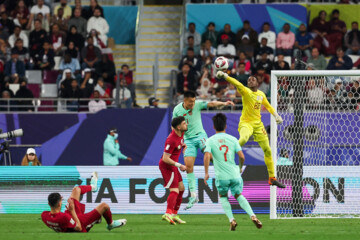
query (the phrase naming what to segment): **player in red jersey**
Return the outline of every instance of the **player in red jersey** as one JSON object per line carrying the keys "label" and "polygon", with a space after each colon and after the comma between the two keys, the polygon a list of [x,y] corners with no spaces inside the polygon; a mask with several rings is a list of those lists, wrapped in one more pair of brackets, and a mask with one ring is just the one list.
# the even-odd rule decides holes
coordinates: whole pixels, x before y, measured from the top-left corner
{"label": "player in red jersey", "polygon": [[107,222],[107,229],[110,230],[126,225],[126,219],[112,220],[112,216],[109,205],[105,203],[99,204],[96,208],[85,214],[85,205],[79,202],[80,200],[80,196],[90,191],[96,192],[98,190],[97,183],[98,177],[97,172],[93,172],[90,185],[85,185],[74,187],[66,207],[67,210],[63,213],[61,209],[63,197],[58,193],[51,193],[48,197],[48,203],[52,211],[45,211],[41,214],[42,220],[47,226],[57,232],[89,232],[93,225],[101,222],[101,216],[103,216]]}
{"label": "player in red jersey", "polygon": [[159,168],[162,174],[164,181],[164,187],[169,188],[170,192],[167,201],[167,208],[166,212],[162,217],[162,219],[167,221],[171,224],[175,225],[176,223],[183,224],[187,222],[181,220],[177,213],[180,207],[182,200],[182,196],[185,190],[182,177],[178,169],[179,167],[181,171],[186,171],[186,166],[182,165],[178,161],[182,148],[187,149],[183,139],[184,133],[187,129],[187,124],[183,116],[180,116],[173,119],[171,123],[173,130],[167,138],[165,143],[165,147],[163,155],[159,163]]}

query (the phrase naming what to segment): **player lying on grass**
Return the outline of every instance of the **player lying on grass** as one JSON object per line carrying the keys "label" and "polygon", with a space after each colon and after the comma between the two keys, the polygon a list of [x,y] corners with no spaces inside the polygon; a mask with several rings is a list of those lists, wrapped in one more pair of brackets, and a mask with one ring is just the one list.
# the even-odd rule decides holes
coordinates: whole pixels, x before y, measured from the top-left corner
{"label": "player lying on grass", "polygon": [[234,103],[230,101],[225,102],[215,101],[208,102],[204,101],[196,101],[196,96],[195,92],[191,91],[184,92],[184,99],[183,103],[179,103],[173,110],[173,118],[180,116],[184,116],[188,126],[188,131],[184,134],[185,143],[187,147],[184,154],[184,160],[186,167],[187,174],[187,178],[191,195],[188,203],[185,210],[191,208],[194,204],[198,202],[196,191],[196,180],[195,176],[193,172],[193,168],[197,155],[199,148],[202,152],[204,150],[206,141],[208,137],[203,127],[202,123],[201,114],[201,110],[206,109],[209,107],[217,107],[231,105],[233,107]]}
{"label": "player lying on grass", "polygon": [[[209,173],[208,171],[211,157],[213,161],[215,171],[216,184],[220,197],[221,204],[230,222],[230,230],[234,231],[237,226],[237,222],[233,216],[231,206],[228,200],[228,192],[230,188],[232,194],[239,203],[239,204],[250,217],[255,224],[257,228],[262,228],[262,223],[257,218],[245,197],[241,194],[243,189],[243,181],[240,174],[244,161],[244,155],[237,139],[230,135],[225,133],[226,127],[226,117],[224,114],[218,113],[213,118],[214,129],[216,130],[216,134],[207,140],[206,145],[204,159],[205,175],[204,180],[206,185],[209,178]],[[235,162],[235,154],[238,154],[239,158],[239,168]]]}
{"label": "player lying on grass", "polygon": [[101,222],[101,217],[103,216],[108,224],[106,229],[111,230],[125,225],[127,220],[126,219],[112,220],[112,214],[109,205],[105,203],[99,204],[96,208],[85,214],[85,205],[79,202],[80,200],[80,196],[90,191],[96,192],[98,190],[97,181],[98,179],[97,172],[93,172],[91,180],[91,184],[74,187],[68,201],[67,210],[63,213],[61,210],[63,197],[58,193],[51,193],[48,197],[48,203],[51,209],[50,211],[45,211],[41,214],[42,220],[47,226],[57,232],[89,232],[93,225]]}
{"label": "player lying on grass", "polygon": [[268,170],[269,178],[268,185],[274,185],[281,188],[285,188],[285,185],[277,181],[275,174],[275,169],[268,137],[264,126],[261,120],[261,105],[264,105],[267,110],[274,116],[277,124],[281,124],[283,121],[282,119],[268,101],[265,94],[262,91],[258,90],[258,81],[256,77],[252,76],[248,77],[248,87],[246,87],[237,80],[229,76],[225,73],[221,71],[217,71],[217,78],[222,78],[235,86],[242,97],[243,107],[238,129],[240,136],[239,143],[242,148],[249,139],[251,135],[254,135],[254,139],[261,147],[264,153],[264,159]]}
{"label": "player lying on grass", "polygon": [[162,219],[167,221],[171,224],[175,225],[177,221],[177,223],[182,224],[187,223],[181,219],[177,214],[179,209],[182,202],[182,197],[185,190],[181,174],[178,169],[179,167],[181,171],[186,171],[186,166],[182,165],[178,161],[182,148],[187,149],[183,138],[184,134],[187,130],[187,124],[184,117],[180,116],[181,117],[176,117],[172,120],[171,125],[173,129],[169,136],[167,138],[165,143],[165,147],[163,155],[159,162],[159,168],[163,177],[164,181],[164,187],[169,189],[170,193],[167,200],[167,208],[166,212],[162,217]]}

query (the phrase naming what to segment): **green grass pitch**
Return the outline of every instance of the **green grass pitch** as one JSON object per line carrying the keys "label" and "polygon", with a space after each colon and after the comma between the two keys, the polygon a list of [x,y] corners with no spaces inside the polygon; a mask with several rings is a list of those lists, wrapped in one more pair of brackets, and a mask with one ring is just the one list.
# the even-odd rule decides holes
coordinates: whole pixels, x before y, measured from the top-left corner
{"label": "green grass pitch", "polygon": [[114,215],[114,219],[123,218],[127,218],[128,222],[126,226],[114,230],[110,232],[106,230],[106,224],[104,220],[101,224],[95,225],[89,233],[56,233],[52,230],[46,227],[42,222],[39,215],[33,214],[0,214],[0,238],[4,240],[13,240],[17,239],[26,240],[34,239],[39,240],[44,240],[63,239],[70,240],[74,239],[89,240],[123,240],[134,239],[139,240],[144,239],[149,240],[153,239],[160,240],[170,239],[189,240],[208,240],[212,239],[221,240],[235,239],[242,240],[258,239],[277,240],[286,240],[307,239],[309,240],[338,239],[359,239],[359,219],[322,219],[270,220],[268,215],[257,215],[263,224],[263,229],[257,229],[246,215],[234,215],[238,222],[238,226],[235,232],[229,232],[229,224],[225,215],[181,215],[187,224],[173,226],[164,221],[161,221],[161,215]]}

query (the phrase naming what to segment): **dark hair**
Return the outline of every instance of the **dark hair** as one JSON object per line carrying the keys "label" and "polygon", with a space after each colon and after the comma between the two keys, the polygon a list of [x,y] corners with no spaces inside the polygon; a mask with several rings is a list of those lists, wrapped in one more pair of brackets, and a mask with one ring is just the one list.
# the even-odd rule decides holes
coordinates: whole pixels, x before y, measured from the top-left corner
{"label": "dark hair", "polygon": [[48,198],[48,202],[49,206],[53,208],[54,207],[56,207],[59,202],[59,200],[60,202],[62,198],[60,194],[61,193],[53,193],[49,194]]}
{"label": "dark hair", "polygon": [[19,42],[23,42],[24,41],[20,38],[19,38],[17,39],[16,39],[15,43]]}
{"label": "dark hair", "polygon": [[218,131],[224,131],[226,126],[227,117],[223,114],[221,113],[216,114],[213,118],[212,118],[215,130]]}
{"label": "dark hair", "polygon": [[190,51],[194,52],[194,48],[190,47],[189,48],[188,46],[187,51]]}
{"label": "dark hair", "polygon": [[188,25],[188,26],[192,25],[196,26],[194,22],[190,22]]}
{"label": "dark hair", "polygon": [[243,62],[239,62],[238,67],[241,65],[242,65],[246,66],[247,65]]}
{"label": "dark hair", "polygon": [[17,28],[21,30],[21,27],[17,25],[15,25],[14,29],[18,29]]}
{"label": "dark hair", "polygon": [[334,9],[332,12],[332,14],[336,14],[334,13],[340,14],[340,11],[338,9]]}
{"label": "dark hair", "polygon": [[288,26],[290,27],[290,24],[289,23],[285,23],[283,26],[283,27],[287,25]]}
{"label": "dark hair", "polygon": [[270,26],[270,23],[269,22],[265,22],[264,21],[263,26],[266,25]]}
{"label": "dark hair", "polygon": [[215,23],[213,22],[209,22],[208,24],[208,28],[210,26],[214,26],[215,28]]}
{"label": "dark hair", "polygon": [[192,36],[188,36],[187,40],[188,38],[188,40],[192,38],[193,39],[195,38]]}
{"label": "dark hair", "polygon": [[38,21],[38,22],[42,23],[42,20],[41,20],[37,18],[37,19],[34,20],[34,22]]}
{"label": "dark hair", "polygon": [[190,91],[186,91],[184,94],[184,98],[195,98],[196,97],[196,93],[194,91],[188,90]]}
{"label": "dark hair", "polygon": [[174,129],[184,121],[185,121],[185,118],[182,116],[178,116],[180,117],[176,117],[172,119],[171,124],[171,125]]}
{"label": "dark hair", "polygon": [[99,10],[101,13],[101,8],[98,6],[97,6],[94,8],[94,13],[95,11],[95,10]]}
{"label": "dark hair", "polygon": [[247,20],[246,20],[242,23],[245,24],[249,24],[251,23]]}
{"label": "dark hair", "polygon": [[124,63],[121,67],[122,70],[125,66],[126,67],[129,69],[129,66],[130,65],[125,64]]}
{"label": "dark hair", "polygon": [[356,21],[354,21],[350,24],[357,24],[358,26],[358,22]]}

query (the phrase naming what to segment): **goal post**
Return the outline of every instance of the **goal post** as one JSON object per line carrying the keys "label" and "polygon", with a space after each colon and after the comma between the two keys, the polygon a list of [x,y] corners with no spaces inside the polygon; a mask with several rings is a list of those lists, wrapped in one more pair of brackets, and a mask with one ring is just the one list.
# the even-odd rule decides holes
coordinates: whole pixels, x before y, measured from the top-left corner
{"label": "goal post", "polygon": [[337,217],[360,217],[360,89],[359,85],[360,79],[360,71],[356,70],[338,71],[332,71],[318,70],[314,71],[304,70],[294,70],[290,71],[271,71],[271,104],[277,111],[284,121],[282,125],[277,125],[274,118],[271,118],[270,142],[275,169],[275,174],[279,180],[288,186],[284,189],[270,186],[270,219],[282,218]]}

